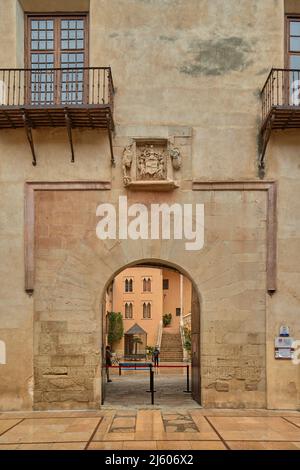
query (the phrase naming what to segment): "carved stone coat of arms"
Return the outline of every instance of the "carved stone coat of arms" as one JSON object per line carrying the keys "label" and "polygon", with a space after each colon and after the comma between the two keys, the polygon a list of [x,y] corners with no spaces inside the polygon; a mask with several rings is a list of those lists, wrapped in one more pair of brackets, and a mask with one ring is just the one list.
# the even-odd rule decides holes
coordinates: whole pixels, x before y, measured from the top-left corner
{"label": "carved stone coat of arms", "polygon": [[157,147],[151,144],[146,146],[140,150],[137,161],[137,179],[148,180],[162,180],[166,178],[166,154],[164,150]]}
{"label": "carved stone coat of arms", "polygon": [[135,138],[124,148],[122,158],[122,169],[124,186],[133,188],[144,187],[148,182],[152,189],[155,185],[166,188],[168,184],[170,188],[178,187],[174,182],[174,172],[178,172],[181,167],[181,156],[179,148],[166,139],[153,138],[148,140]]}

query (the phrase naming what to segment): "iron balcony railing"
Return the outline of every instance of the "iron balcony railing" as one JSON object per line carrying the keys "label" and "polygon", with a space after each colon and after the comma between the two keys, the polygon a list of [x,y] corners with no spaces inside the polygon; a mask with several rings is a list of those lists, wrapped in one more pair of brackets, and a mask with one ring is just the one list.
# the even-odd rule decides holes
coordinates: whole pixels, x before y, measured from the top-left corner
{"label": "iron balcony railing", "polygon": [[300,108],[300,69],[284,69],[272,68],[261,92],[262,104],[262,115],[263,123],[269,115],[273,108],[283,107],[284,108]]}
{"label": "iron balcony railing", "polygon": [[74,64],[74,68],[43,68],[21,69],[0,69],[0,107],[17,107],[28,106],[33,107],[70,106],[103,105],[110,106],[112,111],[113,106],[114,86],[110,67],[76,67]]}

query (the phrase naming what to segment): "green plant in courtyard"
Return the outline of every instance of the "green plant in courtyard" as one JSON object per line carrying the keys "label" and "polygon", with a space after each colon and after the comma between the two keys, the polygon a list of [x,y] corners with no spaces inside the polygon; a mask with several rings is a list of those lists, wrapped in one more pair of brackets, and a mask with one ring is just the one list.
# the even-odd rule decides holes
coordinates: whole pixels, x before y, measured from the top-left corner
{"label": "green plant in courtyard", "polygon": [[191,329],[188,327],[184,327],[184,331],[183,329],[184,335],[184,347],[188,352],[190,355],[191,351],[191,347],[192,343],[191,338]]}
{"label": "green plant in courtyard", "polygon": [[170,313],[166,314],[164,314],[163,317],[163,326],[165,327],[171,323],[172,318],[172,314]]}
{"label": "green plant in courtyard", "polygon": [[155,347],[153,346],[147,346],[146,350],[147,356],[152,358],[154,350],[155,350]]}
{"label": "green plant in courtyard", "polygon": [[119,312],[110,312],[108,318],[109,318],[108,333],[108,342],[112,349],[114,343],[119,341],[123,336],[124,332],[123,321],[122,314]]}

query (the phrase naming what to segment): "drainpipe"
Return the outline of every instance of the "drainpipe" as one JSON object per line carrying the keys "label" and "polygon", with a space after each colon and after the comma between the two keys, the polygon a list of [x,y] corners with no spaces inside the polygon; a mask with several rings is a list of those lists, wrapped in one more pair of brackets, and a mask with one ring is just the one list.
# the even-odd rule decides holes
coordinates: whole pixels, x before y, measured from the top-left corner
{"label": "drainpipe", "polygon": [[184,275],[180,274],[180,321],[182,321],[183,313],[183,276]]}
{"label": "drainpipe", "polygon": [[179,320],[180,324],[179,325],[181,338],[183,354],[183,360],[186,361],[187,361],[188,357],[187,352],[184,346],[184,334],[183,329],[184,325],[183,318],[183,276],[184,275],[180,274],[180,316]]}

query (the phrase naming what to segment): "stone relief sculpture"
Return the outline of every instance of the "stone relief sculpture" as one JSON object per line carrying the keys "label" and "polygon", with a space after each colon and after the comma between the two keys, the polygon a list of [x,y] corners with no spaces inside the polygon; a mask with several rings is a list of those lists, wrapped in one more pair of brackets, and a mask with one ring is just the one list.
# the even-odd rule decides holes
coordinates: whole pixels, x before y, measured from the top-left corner
{"label": "stone relief sculpture", "polygon": [[148,181],[154,188],[155,183],[160,184],[170,184],[170,188],[174,188],[174,172],[180,170],[182,162],[180,147],[175,146],[170,140],[166,139],[153,138],[148,140],[140,138],[133,138],[123,150],[122,159],[122,170],[124,186],[135,188],[140,184],[145,185]]}
{"label": "stone relief sculpture", "polygon": [[181,167],[182,161],[179,149],[176,147],[171,147],[169,152],[174,170],[179,170]]}
{"label": "stone relief sculpture", "polygon": [[124,185],[126,185],[131,182],[131,170],[133,159],[133,152],[132,148],[133,144],[129,144],[131,145],[126,146],[123,152],[122,164]]}
{"label": "stone relief sculpture", "polygon": [[155,180],[162,180],[166,178],[166,156],[165,151],[151,144],[143,148],[137,159],[137,175],[138,179]]}

